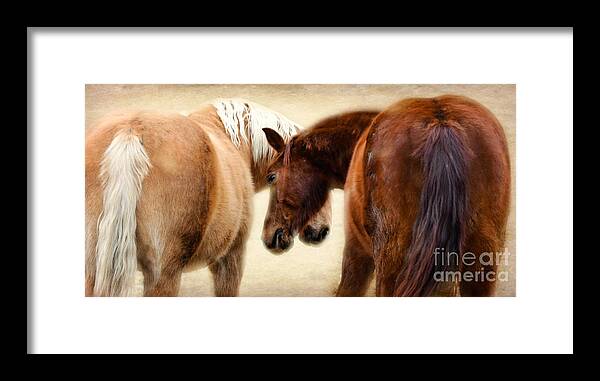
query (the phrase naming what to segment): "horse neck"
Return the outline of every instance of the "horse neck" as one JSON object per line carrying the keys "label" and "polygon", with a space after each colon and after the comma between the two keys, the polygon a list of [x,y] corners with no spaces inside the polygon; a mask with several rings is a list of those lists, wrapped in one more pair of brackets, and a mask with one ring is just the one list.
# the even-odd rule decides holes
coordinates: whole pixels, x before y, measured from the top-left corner
{"label": "horse neck", "polygon": [[256,160],[253,150],[252,143],[251,141],[242,139],[239,143],[234,144],[247,168],[249,168],[251,173],[255,192],[256,193],[265,188],[267,184],[266,179],[269,159]]}
{"label": "horse neck", "polygon": [[345,114],[327,120],[308,130],[305,136],[300,139],[304,142],[308,157],[330,178],[332,188],[343,189],[354,150],[357,143],[362,134],[368,129],[373,119],[378,113],[374,111],[365,111]]}
{"label": "horse neck", "polygon": [[262,129],[266,127],[275,128],[288,141],[299,129],[298,125],[283,116],[261,105],[241,99],[220,99],[212,103],[223,124],[224,130],[230,137],[232,142],[238,149],[251,170],[255,191],[259,191],[267,185],[265,179],[268,166],[274,155],[274,151],[269,145]]}
{"label": "horse neck", "polygon": [[321,149],[308,153],[317,166],[321,167],[331,180],[331,184],[332,188],[343,189],[346,179],[352,155],[360,134],[345,135],[337,134],[332,134],[324,137],[329,140],[324,149]]}
{"label": "horse neck", "polygon": [[247,136],[245,139],[241,138],[238,143],[233,143],[236,147],[242,159],[251,172],[255,193],[257,193],[267,187],[267,183],[266,178],[268,174],[268,168],[275,156],[275,151],[271,149],[271,153],[265,156],[257,157],[253,145],[253,140]]}

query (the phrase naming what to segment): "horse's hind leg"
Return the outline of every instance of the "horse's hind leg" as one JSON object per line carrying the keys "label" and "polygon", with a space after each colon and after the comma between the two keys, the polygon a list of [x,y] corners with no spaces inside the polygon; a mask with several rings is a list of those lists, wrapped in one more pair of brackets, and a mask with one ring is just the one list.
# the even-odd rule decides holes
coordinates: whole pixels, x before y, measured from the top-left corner
{"label": "horse's hind leg", "polygon": [[374,262],[371,254],[363,249],[354,239],[350,238],[346,243],[344,249],[341,280],[335,296],[363,296],[366,292],[373,275],[374,269]]}
{"label": "horse's hind leg", "polygon": [[401,266],[400,255],[395,248],[387,247],[382,250],[377,250],[376,275],[376,285],[375,292],[377,297],[388,297],[393,296],[396,290],[396,286]]}
{"label": "horse's hind leg", "polygon": [[151,276],[147,279],[145,273],[145,281],[144,296],[177,296],[180,287],[181,277],[184,267],[191,255],[180,242],[173,240],[166,247],[162,255],[161,260],[162,265],[158,277],[154,278]]}
{"label": "horse's hind leg", "polygon": [[89,226],[90,222],[87,222],[86,231],[86,246],[85,269],[85,296],[94,296],[95,273],[96,269],[96,244],[97,238],[95,233],[93,229]]}
{"label": "horse's hind leg", "polygon": [[94,296],[95,273],[95,257],[87,258],[86,257],[85,274],[85,296]]}
{"label": "horse's hind leg", "polygon": [[[95,255],[95,242],[93,248],[86,247],[85,272],[85,295],[86,297],[90,296],[94,296],[95,272],[95,262],[96,264]],[[86,246],[90,245],[86,242]]]}
{"label": "horse's hind leg", "polygon": [[243,273],[243,258],[245,250],[246,240],[246,234],[240,233],[227,253],[209,266],[209,268],[213,276],[214,288],[215,296],[238,296],[241,281]]}
{"label": "horse's hind leg", "polygon": [[[373,253],[375,262],[376,282],[376,296],[399,296],[399,292],[398,285],[401,280],[401,273],[403,258],[408,249],[410,241],[406,234],[389,235],[382,232],[377,232],[373,237],[374,246]],[[403,228],[399,230],[405,231]]]}
{"label": "horse's hind leg", "polygon": [[144,294],[146,297],[155,286],[158,281],[160,275],[159,271],[159,267],[157,262],[157,258],[155,250],[151,248],[147,245],[138,245],[138,268],[142,271],[144,278]]}
{"label": "horse's hind leg", "polygon": [[[501,246],[496,238],[477,233],[472,235],[465,244],[465,251],[474,255],[467,257],[464,254],[460,264],[461,279],[460,286],[460,294],[464,297],[480,297],[493,296],[495,289],[495,285],[497,274],[497,258],[496,253],[502,251]],[[468,273],[468,277],[464,276]]]}
{"label": "horse's hind leg", "polygon": [[160,296],[177,296],[180,286],[181,278],[183,267],[179,267],[175,268],[169,268],[162,271],[161,272],[153,287],[144,290],[144,296],[151,296],[155,297]]}

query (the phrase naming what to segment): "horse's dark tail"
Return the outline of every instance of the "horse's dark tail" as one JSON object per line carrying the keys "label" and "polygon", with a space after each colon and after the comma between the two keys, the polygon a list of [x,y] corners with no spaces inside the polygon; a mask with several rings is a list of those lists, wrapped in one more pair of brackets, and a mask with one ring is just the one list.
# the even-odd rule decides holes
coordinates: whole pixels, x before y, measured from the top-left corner
{"label": "horse's dark tail", "polygon": [[463,244],[467,214],[467,150],[459,126],[436,123],[427,127],[427,137],[422,145],[415,153],[415,157],[423,163],[423,185],[420,198],[420,207],[413,227],[411,244],[404,258],[402,268],[397,278],[395,296],[427,296],[434,292],[444,277],[456,271]]}

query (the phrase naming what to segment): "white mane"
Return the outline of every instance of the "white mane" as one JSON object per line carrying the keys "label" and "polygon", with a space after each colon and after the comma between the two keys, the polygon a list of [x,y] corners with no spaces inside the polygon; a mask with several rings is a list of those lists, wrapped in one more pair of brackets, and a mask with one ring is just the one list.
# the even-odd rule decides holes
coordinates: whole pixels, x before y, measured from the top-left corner
{"label": "white mane", "polygon": [[284,116],[261,105],[247,101],[243,99],[217,99],[211,103],[215,108],[232,142],[239,147],[241,141],[247,142],[251,148],[254,162],[258,163],[272,158],[275,152],[270,146],[262,129],[265,128],[270,128],[278,132],[282,137],[286,143],[301,129],[299,125],[291,121]]}

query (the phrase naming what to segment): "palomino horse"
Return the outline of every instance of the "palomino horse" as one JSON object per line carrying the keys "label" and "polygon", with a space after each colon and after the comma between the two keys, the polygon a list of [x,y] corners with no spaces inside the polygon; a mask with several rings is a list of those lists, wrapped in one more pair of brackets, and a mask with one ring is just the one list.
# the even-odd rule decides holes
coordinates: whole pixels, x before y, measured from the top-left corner
{"label": "palomino horse", "polygon": [[500,253],[503,248],[510,193],[510,165],[506,140],[501,125],[489,110],[473,100],[458,96],[442,96],[434,98],[408,99],[399,102],[380,113],[369,123],[374,113],[363,113],[348,119],[348,115],[334,117],[298,134],[288,143],[273,130],[265,129],[269,143],[279,152],[269,170],[277,200],[271,206],[265,232],[279,231],[284,243],[324,204],[330,188],[343,188],[345,192],[346,240],[341,281],[337,291],[338,296],[363,296],[374,271],[376,275],[376,296],[426,296],[458,288],[462,296],[493,296],[496,277],[497,259],[489,260],[490,253]]}
{"label": "palomino horse", "polygon": [[[270,126],[288,141],[300,128],[285,117],[262,106],[242,100],[218,100],[189,115],[143,112],[107,117],[91,129],[86,138],[86,296],[124,296],[129,294],[137,265],[144,274],[144,296],[175,296],[178,292],[182,273],[207,265],[212,273],[216,296],[237,296],[243,269],[243,258],[251,217],[252,195],[266,186],[267,167],[274,155],[261,129]],[[307,225],[305,241],[315,242],[323,239],[329,229],[330,205],[326,205]]]}

